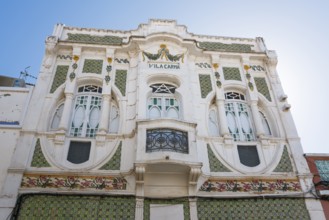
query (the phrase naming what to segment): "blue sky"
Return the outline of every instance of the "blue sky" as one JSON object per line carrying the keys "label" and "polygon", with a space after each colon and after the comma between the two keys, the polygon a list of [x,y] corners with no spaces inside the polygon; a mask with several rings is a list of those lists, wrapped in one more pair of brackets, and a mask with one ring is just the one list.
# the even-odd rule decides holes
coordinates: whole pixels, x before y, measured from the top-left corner
{"label": "blue sky", "polygon": [[[207,0],[200,1],[188,0],[145,1],[147,0],[128,1],[95,0],[91,1],[73,0],[42,1],[32,0],[28,1],[4,0],[0,2],[0,40],[1,44],[0,63],[0,75],[19,77],[19,73],[29,66],[28,72],[32,75],[37,76],[44,53],[44,41],[47,36],[52,34],[53,28],[56,23],[62,23],[68,26],[87,27],[123,30],[136,29],[140,23],[147,23],[150,18],[175,19],[178,23],[188,27],[188,31],[197,34],[239,37],[263,37],[268,49],[276,50],[279,58],[278,72],[289,102],[292,106],[291,110],[301,139],[304,151],[308,153],[329,153],[329,145],[326,138],[329,133],[329,97],[329,1],[325,0],[302,1],[292,0],[288,1],[284,0],[269,1],[257,0],[232,0],[228,1],[220,0],[215,1]],[[27,82],[34,82],[31,78]]]}

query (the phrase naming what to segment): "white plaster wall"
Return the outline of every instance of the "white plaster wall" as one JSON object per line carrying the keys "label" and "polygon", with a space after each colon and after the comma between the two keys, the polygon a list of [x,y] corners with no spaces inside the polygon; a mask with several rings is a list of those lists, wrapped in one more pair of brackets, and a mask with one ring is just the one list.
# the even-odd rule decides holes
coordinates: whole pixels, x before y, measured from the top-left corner
{"label": "white plaster wall", "polygon": [[4,87],[0,87],[0,122],[13,122],[17,121],[21,126],[30,97],[30,92],[33,88],[26,88]]}
{"label": "white plaster wall", "polygon": [[5,128],[1,128],[0,126],[0,141],[1,139],[0,148],[0,192],[2,192],[2,188],[4,184],[4,181],[7,175],[7,170],[9,167],[12,156],[15,149],[17,140],[19,136],[19,130],[15,129]]}

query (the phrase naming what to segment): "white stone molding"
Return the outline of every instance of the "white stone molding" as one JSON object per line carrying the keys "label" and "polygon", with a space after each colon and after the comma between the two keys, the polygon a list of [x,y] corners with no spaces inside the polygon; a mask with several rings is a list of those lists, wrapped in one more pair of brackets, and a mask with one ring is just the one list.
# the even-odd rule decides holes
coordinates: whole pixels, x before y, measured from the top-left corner
{"label": "white stone molding", "polygon": [[197,212],[197,199],[195,198],[189,198],[189,202],[190,214],[190,220],[198,220],[197,215],[198,217]]}
{"label": "white stone molding", "polygon": [[106,133],[108,132],[109,122],[110,109],[111,103],[111,94],[103,94],[102,97],[102,107],[101,116],[99,124],[99,132],[102,133]]}
{"label": "white stone molding", "polygon": [[65,99],[63,113],[62,112],[62,117],[59,124],[59,129],[57,130],[61,130],[66,132],[68,130],[69,122],[70,117],[72,108],[73,100],[73,93],[65,93]]}
{"label": "white stone molding", "polygon": [[144,199],[137,198],[136,201],[135,216],[135,220],[143,220],[144,218],[143,219],[144,215],[143,217],[144,209]]}
{"label": "white stone molding", "polygon": [[261,137],[264,136],[264,130],[263,125],[261,120],[259,111],[257,103],[257,101],[251,101],[251,106],[250,104],[251,110],[253,117],[254,122],[256,131],[255,134],[256,132],[257,137]]}

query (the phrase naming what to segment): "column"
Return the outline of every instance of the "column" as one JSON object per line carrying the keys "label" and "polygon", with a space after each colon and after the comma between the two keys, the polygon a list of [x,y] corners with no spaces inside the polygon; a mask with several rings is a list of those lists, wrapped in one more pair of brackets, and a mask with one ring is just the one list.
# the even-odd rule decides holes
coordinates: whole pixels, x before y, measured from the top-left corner
{"label": "column", "polygon": [[63,112],[62,117],[60,121],[59,128],[59,130],[63,131],[67,131],[69,126],[70,115],[72,114],[72,110],[73,98],[76,85],[76,78],[75,73],[74,77],[70,77],[71,73],[74,73],[76,70],[79,65],[79,60],[81,53],[81,48],[79,47],[74,47],[73,50],[73,57],[72,61],[71,66],[69,69],[69,73],[66,80],[65,91],[64,90],[65,95],[65,99]]}
{"label": "column", "polygon": [[111,101],[111,94],[103,94],[102,97],[102,108],[99,127],[99,132],[106,133],[108,132],[109,122],[110,109]]}
{"label": "column", "polygon": [[73,93],[65,93],[65,99],[63,111],[61,119],[59,125],[59,130],[66,131],[68,130],[70,116],[72,112],[73,97]]}
{"label": "column", "polygon": [[220,131],[222,136],[226,137],[230,136],[230,133],[228,127],[226,115],[225,106],[225,100],[218,98],[216,99],[216,103],[218,111],[219,121]]}
{"label": "column", "polygon": [[143,220],[144,203],[144,199],[136,199],[135,215],[135,220]]}
{"label": "column", "polygon": [[189,199],[190,215],[190,219],[192,220],[196,220],[198,219],[197,214],[197,199],[195,198],[191,198]]}
{"label": "column", "polygon": [[220,61],[220,56],[216,55],[212,55],[212,65],[214,69],[215,72],[218,72],[215,82],[216,81],[215,85],[216,97],[216,103],[218,115],[220,134],[224,137],[230,137],[225,110],[225,102],[224,91],[223,86],[218,86],[217,84],[217,80],[223,82],[224,77],[223,76],[222,67]]}
{"label": "column", "polygon": [[[102,107],[100,120],[99,127],[99,133],[101,134],[105,134],[108,132],[109,128],[110,113],[111,101],[112,78],[111,73],[113,71],[114,55],[115,50],[112,48],[106,48],[105,54],[106,58],[107,65],[106,68],[106,75],[103,81],[103,87],[102,85],[103,90],[102,95]],[[110,80],[106,80],[107,75],[111,77]]]}
{"label": "column", "polygon": [[263,126],[259,112],[258,105],[257,107],[257,102],[256,100],[252,100],[251,103],[251,110],[253,117],[254,122],[257,136],[258,137],[264,136],[264,130]]}

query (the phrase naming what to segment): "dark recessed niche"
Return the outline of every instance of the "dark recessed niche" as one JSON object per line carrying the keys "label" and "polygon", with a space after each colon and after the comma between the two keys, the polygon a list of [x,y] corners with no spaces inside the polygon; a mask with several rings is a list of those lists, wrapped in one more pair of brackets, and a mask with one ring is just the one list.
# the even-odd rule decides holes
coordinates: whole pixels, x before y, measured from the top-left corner
{"label": "dark recessed niche", "polygon": [[71,141],[70,144],[68,153],[67,158],[68,161],[75,164],[80,164],[85,162],[88,161],[90,156],[91,142],[87,142]]}
{"label": "dark recessed niche", "polygon": [[250,167],[254,167],[260,164],[259,156],[258,154],[257,147],[255,146],[249,146],[239,145],[237,146],[238,150],[239,158],[241,163],[246,166]]}

